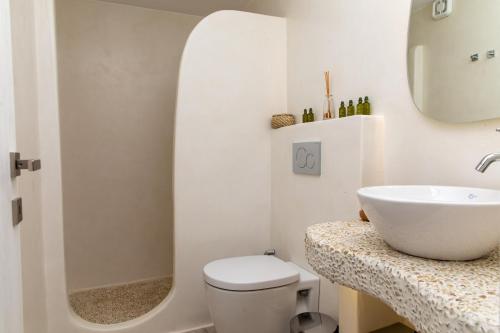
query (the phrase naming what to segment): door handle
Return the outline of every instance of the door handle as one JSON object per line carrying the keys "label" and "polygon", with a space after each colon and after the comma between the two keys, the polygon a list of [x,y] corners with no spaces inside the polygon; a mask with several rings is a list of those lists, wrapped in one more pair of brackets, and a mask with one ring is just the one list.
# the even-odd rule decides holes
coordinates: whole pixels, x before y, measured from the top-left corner
{"label": "door handle", "polygon": [[21,170],[36,171],[41,169],[41,160],[37,159],[32,159],[22,160],[20,153],[16,152],[10,152],[11,179],[17,177],[21,175]]}

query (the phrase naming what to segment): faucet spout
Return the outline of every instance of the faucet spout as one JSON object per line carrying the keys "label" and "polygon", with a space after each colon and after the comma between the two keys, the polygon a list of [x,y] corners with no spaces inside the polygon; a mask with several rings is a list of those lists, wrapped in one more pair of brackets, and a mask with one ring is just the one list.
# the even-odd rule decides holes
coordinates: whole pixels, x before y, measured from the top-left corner
{"label": "faucet spout", "polygon": [[482,158],[482,159],[476,167],[476,170],[479,172],[483,173],[488,169],[491,164],[495,162],[500,161],[500,153],[491,153],[493,154],[489,154]]}

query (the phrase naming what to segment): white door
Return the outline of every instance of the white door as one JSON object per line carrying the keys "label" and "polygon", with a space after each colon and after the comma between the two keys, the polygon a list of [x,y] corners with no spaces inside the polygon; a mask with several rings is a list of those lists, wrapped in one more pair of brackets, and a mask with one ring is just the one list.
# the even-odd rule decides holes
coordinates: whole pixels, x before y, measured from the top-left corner
{"label": "white door", "polygon": [[19,226],[14,226],[12,220],[12,200],[16,197],[15,181],[10,178],[10,162],[9,153],[15,151],[15,130],[13,74],[10,11],[10,0],[0,0],[0,333],[22,333],[23,329],[22,314],[22,302],[20,248],[20,233]]}

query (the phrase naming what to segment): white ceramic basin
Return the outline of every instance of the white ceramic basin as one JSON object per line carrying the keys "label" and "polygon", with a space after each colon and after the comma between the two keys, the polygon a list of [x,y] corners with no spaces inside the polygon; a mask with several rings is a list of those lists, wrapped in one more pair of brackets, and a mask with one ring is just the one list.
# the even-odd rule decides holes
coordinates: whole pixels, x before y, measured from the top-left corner
{"label": "white ceramic basin", "polygon": [[500,191],[483,189],[454,187],[428,186],[382,186],[362,188],[357,192],[362,207],[368,217],[382,237],[390,246],[402,252],[421,257],[444,260],[473,260],[488,254],[499,245],[500,237]]}

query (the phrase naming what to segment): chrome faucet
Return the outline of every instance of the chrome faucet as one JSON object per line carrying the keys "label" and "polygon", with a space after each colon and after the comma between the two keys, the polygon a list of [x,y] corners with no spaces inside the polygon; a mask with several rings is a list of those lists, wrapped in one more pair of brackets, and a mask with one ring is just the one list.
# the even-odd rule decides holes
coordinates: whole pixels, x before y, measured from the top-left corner
{"label": "chrome faucet", "polygon": [[495,162],[500,161],[500,153],[491,153],[493,154],[489,154],[482,158],[482,159],[476,167],[476,170],[479,172],[483,173],[488,169],[491,164]]}

